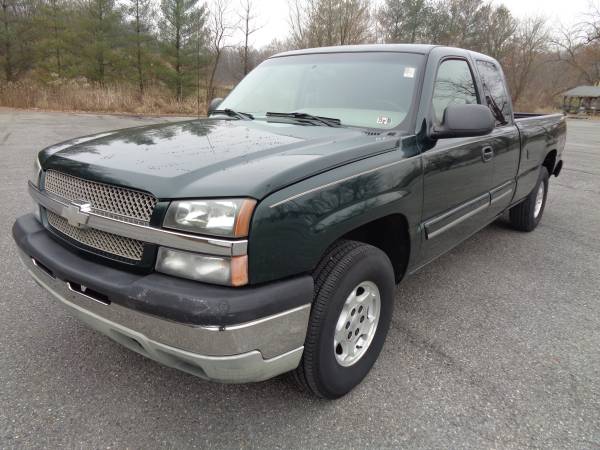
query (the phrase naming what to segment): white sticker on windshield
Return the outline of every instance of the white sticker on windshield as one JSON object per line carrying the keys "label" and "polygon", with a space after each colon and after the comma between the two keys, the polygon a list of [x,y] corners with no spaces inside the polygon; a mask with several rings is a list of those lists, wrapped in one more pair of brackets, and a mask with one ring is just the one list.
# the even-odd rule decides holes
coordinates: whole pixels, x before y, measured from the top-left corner
{"label": "white sticker on windshield", "polygon": [[391,122],[391,118],[383,116],[379,116],[377,119],[377,124],[384,125],[389,125]]}
{"label": "white sticker on windshield", "polygon": [[416,69],[417,68],[411,67],[406,67],[404,71],[404,77],[407,78],[413,78],[415,77]]}

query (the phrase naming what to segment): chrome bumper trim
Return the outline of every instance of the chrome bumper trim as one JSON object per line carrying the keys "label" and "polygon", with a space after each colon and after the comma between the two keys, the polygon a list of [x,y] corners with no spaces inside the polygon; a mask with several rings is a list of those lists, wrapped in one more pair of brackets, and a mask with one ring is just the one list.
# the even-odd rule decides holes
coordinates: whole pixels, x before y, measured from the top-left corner
{"label": "chrome bumper trim", "polygon": [[[124,237],[171,248],[212,255],[223,256],[242,256],[247,254],[247,240],[240,240],[232,241],[188,234],[134,223],[103,216],[92,211],[86,211],[87,220],[85,226]],[[41,191],[29,182],[29,192],[33,200],[45,208],[64,218],[68,218],[68,208],[72,205],[66,200],[62,201]]]}
{"label": "chrome bumper trim", "polygon": [[262,381],[294,369],[298,366],[302,355],[310,311],[310,304],[277,314],[246,323],[223,327],[186,325],[139,312],[113,303],[106,305],[69,288],[66,282],[54,277],[35,264],[33,259],[19,250],[21,259],[34,280],[62,303],[77,317],[93,328],[132,350],[161,363],[206,379],[228,383]]}

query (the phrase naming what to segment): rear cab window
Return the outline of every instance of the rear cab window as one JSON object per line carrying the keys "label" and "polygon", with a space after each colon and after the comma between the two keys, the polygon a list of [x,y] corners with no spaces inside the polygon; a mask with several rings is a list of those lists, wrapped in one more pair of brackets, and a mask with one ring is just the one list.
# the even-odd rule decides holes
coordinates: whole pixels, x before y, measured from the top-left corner
{"label": "rear cab window", "polygon": [[512,121],[512,112],[510,100],[507,93],[503,76],[497,65],[489,61],[478,60],[476,63],[483,87],[483,93],[486,103],[495,117],[497,126],[509,125]]}

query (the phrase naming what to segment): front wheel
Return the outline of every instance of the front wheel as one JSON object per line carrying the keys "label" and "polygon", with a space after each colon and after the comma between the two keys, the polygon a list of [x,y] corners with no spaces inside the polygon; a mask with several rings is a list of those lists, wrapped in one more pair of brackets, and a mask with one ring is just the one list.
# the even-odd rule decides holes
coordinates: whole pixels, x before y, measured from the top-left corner
{"label": "front wheel", "polygon": [[510,209],[509,214],[510,222],[514,229],[528,232],[534,230],[541,220],[545,208],[548,191],[549,177],[547,169],[541,166],[540,172],[536,186],[524,201]]}
{"label": "front wheel", "polygon": [[395,281],[392,265],[386,254],[375,247],[354,241],[342,241],[333,247],[320,264],[315,273],[315,293],[302,361],[295,373],[295,378],[303,388],[320,397],[332,399],[343,396],[360,383],[370,370],[382,349],[392,318]]}

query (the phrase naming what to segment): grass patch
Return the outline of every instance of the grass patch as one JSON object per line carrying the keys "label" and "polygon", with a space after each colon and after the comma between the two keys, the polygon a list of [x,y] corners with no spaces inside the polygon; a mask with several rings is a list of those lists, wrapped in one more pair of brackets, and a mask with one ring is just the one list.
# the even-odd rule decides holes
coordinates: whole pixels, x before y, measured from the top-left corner
{"label": "grass patch", "polygon": [[[58,80],[47,84],[27,80],[0,84],[0,106],[28,109],[37,109],[57,111],[74,111],[143,114],[159,114],[204,115],[206,110],[205,90],[201,89],[200,103],[196,95],[179,100],[166,88],[161,86],[148,86],[142,95],[138,88],[128,84],[116,84],[104,85],[97,83],[91,83],[82,78],[75,80]],[[230,90],[226,88],[216,88],[216,96],[225,96]]]}

